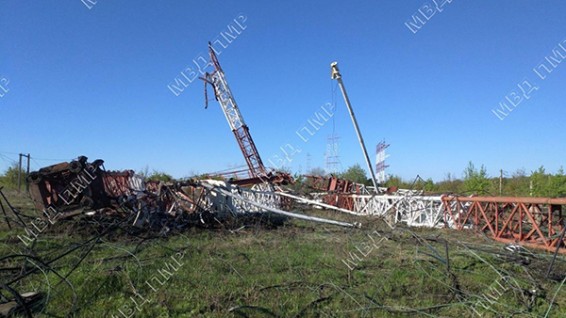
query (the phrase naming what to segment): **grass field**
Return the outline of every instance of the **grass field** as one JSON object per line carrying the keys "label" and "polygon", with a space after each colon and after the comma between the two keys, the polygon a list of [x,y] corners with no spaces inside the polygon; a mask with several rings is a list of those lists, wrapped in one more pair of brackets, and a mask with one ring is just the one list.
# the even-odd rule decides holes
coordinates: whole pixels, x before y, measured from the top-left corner
{"label": "grass field", "polygon": [[[135,231],[118,222],[109,232],[92,219],[61,221],[39,232],[33,246],[27,246],[16,236],[26,234],[21,228],[8,229],[3,221],[0,241],[2,282],[20,293],[36,291],[44,295],[43,301],[37,304],[33,316],[41,317],[398,317],[566,317],[566,288],[562,288],[566,264],[564,257],[558,256],[549,279],[545,277],[553,254],[530,250],[533,254],[507,252],[503,245],[473,232],[462,232],[440,229],[390,228],[379,220],[313,210],[304,213],[364,224],[360,230],[293,220],[270,222],[264,217],[240,221],[230,220],[207,228],[197,227],[170,231],[167,235]],[[9,191],[10,202],[28,215],[34,213],[28,198]],[[15,282],[10,281],[31,270],[35,272]],[[74,250],[61,258],[55,259],[70,249]],[[3,295],[11,295],[4,288]]]}

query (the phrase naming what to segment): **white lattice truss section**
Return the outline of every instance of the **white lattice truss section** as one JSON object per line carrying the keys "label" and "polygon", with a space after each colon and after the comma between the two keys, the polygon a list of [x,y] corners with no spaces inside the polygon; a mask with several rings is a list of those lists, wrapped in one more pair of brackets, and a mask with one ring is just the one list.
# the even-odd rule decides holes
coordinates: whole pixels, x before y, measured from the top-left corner
{"label": "white lattice truss section", "polygon": [[223,188],[236,196],[227,196],[212,192],[207,196],[208,206],[217,212],[228,211],[234,214],[256,212],[263,212],[267,210],[256,205],[259,204],[269,208],[280,209],[283,196],[289,197],[299,202],[332,209],[357,215],[382,217],[387,221],[393,223],[404,223],[410,226],[419,227],[447,227],[452,228],[455,222],[445,216],[442,196],[425,196],[417,191],[404,190],[397,192],[403,194],[383,195],[350,195],[354,202],[352,211],[334,207],[323,203],[320,197],[327,194],[318,193],[318,199],[311,200],[286,193],[275,192],[269,184],[257,186],[253,189],[242,188],[231,185],[222,184]]}
{"label": "white lattice truss section", "polygon": [[280,208],[281,198],[272,191],[269,184],[258,185],[254,186],[254,189],[250,189],[239,187],[232,185],[228,185],[222,181],[210,180],[205,181],[209,185],[221,188],[235,195],[233,197],[225,194],[213,191],[208,192],[201,204],[207,210],[221,214],[229,213],[234,214],[257,212],[265,212],[266,210],[259,207],[253,203],[259,204],[271,208]]}
{"label": "white lattice truss section", "polygon": [[[270,191],[272,189],[266,188],[252,189],[252,190],[244,188],[238,188],[234,187],[232,190],[233,193],[238,193],[242,197],[250,201],[256,202],[268,207],[277,209],[281,207],[281,197]],[[236,198],[232,200],[235,206],[239,213],[248,212],[264,212],[263,210],[249,203]]]}
{"label": "white lattice truss section", "polygon": [[354,202],[354,211],[362,215],[373,216],[380,216],[392,222],[397,223],[401,222],[411,226],[440,227],[444,226],[444,213],[443,204],[440,196],[399,195],[352,195]]}

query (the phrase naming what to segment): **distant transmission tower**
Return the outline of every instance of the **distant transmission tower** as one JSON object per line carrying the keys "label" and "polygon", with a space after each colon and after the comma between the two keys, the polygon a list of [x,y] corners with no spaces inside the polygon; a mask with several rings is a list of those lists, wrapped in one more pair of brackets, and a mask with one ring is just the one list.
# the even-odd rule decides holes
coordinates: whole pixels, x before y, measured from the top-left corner
{"label": "distant transmission tower", "polygon": [[386,182],[387,177],[386,172],[386,168],[390,166],[385,164],[385,159],[390,155],[386,155],[385,151],[390,145],[385,143],[385,141],[381,141],[383,142],[378,143],[376,149],[376,179],[379,184],[382,184]]}
{"label": "distant transmission tower", "polygon": [[311,166],[311,157],[310,153],[307,153],[306,156],[306,171],[304,172],[309,173],[310,173],[312,167]]}
{"label": "distant transmission tower", "polygon": [[328,136],[327,140],[326,159],[326,169],[327,173],[336,174],[339,170],[341,168],[341,164],[339,154],[339,136],[335,134],[331,134],[333,135]]}

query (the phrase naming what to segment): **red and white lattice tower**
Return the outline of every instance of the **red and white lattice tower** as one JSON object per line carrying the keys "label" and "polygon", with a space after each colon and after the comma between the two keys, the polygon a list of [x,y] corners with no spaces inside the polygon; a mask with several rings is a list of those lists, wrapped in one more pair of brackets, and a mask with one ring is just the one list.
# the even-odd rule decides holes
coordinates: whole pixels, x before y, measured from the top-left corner
{"label": "red and white lattice tower", "polygon": [[248,126],[246,125],[231,91],[229,87],[224,73],[219,63],[215,53],[209,42],[209,53],[214,69],[213,73],[206,73],[204,78],[202,78],[205,82],[205,99],[207,99],[206,94],[206,84],[213,85],[216,100],[220,103],[221,107],[231,129],[235,136],[248,166],[250,177],[258,177],[266,174],[266,170],[252,138],[249,132]]}
{"label": "red and white lattice tower", "polygon": [[326,160],[326,173],[336,174],[341,167],[341,163],[339,153],[339,135],[333,134],[327,137],[327,147],[325,156]]}
{"label": "red and white lattice tower", "polygon": [[383,142],[378,143],[376,149],[376,178],[378,183],[381,184],[385,183],[387,179],[386,169],[390,165],[386,165],[385,162],[386,158],[390,156],[388,155],[387,155],[385,151],[390,145],[385,143],[385,141],[381,141]]}

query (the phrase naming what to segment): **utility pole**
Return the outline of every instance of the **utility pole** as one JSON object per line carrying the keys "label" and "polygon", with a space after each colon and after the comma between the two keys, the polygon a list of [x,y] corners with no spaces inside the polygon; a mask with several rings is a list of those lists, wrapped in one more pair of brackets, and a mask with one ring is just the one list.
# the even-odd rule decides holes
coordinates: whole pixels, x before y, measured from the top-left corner
{"label": "utility pole", "polygon": [[27,155],[27,161],[26,178],[26,191],[29,192],[29,183],[27,177],[29,176],[30,170],[30,160],[31,158],[29,152]]}
{"label": "utility pole", "polygon": [[22,155],[20,152],[19,157],[18,174],[18,185],[17,183],[18,189],[18,193],[20,193],[21,189],[21,180],[22,162]]}
{"label": "utility pole", "polygon": [[[22,171],[22,157],[26,157],[27,160],[26,179],[29,174],[30,170],[30,154],[28,153],[27,155],[23,154],[20,153],[19,156],[18,175],[18,193],[22,192],[21,191],[21,187]],[[29,186],[26,180],[26,190],[29,190]]]}
{"label": "utility pole", "polygon": [[364,155],[368,170],[370,174],[376,193],[378,193],[378,185],[374,171],[369,158],[368,153],[356,119],[347,94],[343,83],[341,75],[339,71],[337,62],[333,62],[331,65],[331,78],[337,80],[339,85],[351,118],[355,129],[357,134],[358,139]]}

